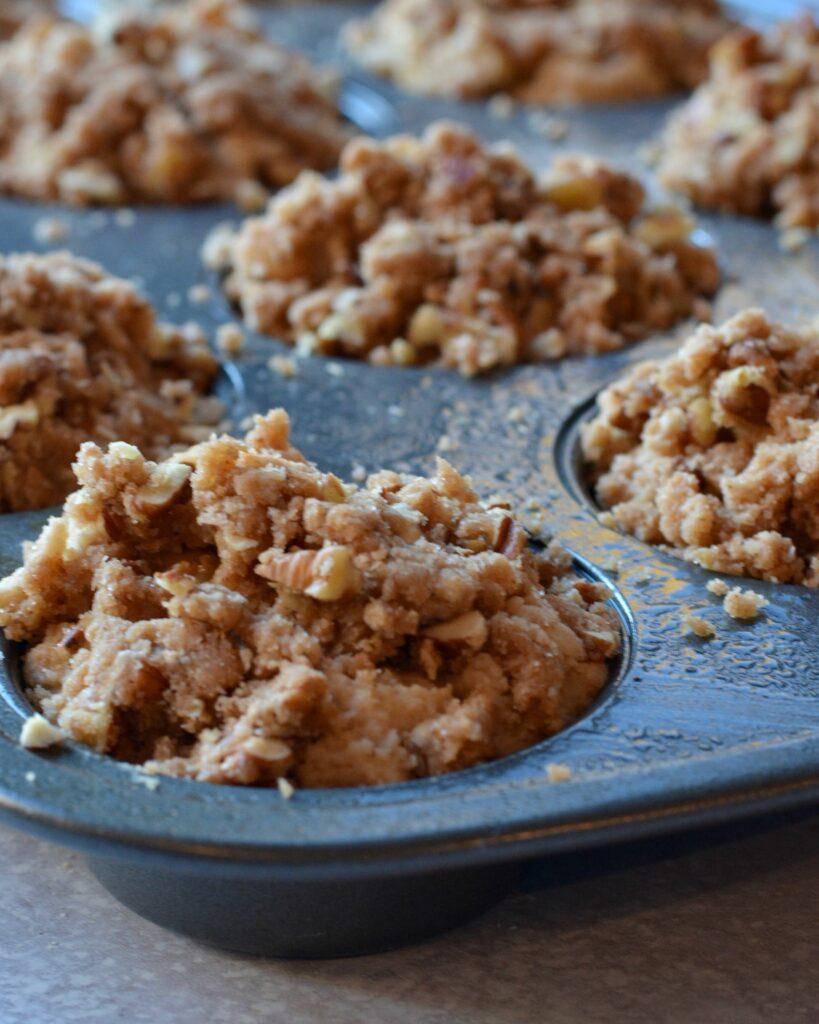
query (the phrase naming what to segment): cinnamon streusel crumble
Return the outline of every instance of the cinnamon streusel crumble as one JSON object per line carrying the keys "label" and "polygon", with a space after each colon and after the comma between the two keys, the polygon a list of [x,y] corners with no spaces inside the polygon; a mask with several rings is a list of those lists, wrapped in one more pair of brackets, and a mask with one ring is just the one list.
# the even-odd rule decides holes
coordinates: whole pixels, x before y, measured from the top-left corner
{"label": "cinnamon streusel crumble", "polygon": [[250,18],[248,9],[230,0],[193,0],[184,4],[105,12],[91,28],[54,18],[32,17],[14,38],[0,47],[0,190],[37,200],[60,200],[76,204],[140,202],[191,202],[244,197],[250,187],[275,188],[293,179],[304,167],[331,168],[348,136],[334,102],[330,80],[303,59],[267,41]]}
{"label": "cinnamon streusel crumble", "polygon": [[[642,363],[600,394],[598,416],[583,429],[582,449],[593,476],[598,500],[609,509],[608,520],[649,543],[667,546],[707,569],[787,583],[819,586],[819,330],[791,330],[770,321],[760,310],[748,310],[719,327],[701,326],[678,351],[663,360]],[[729,589],[719,581],[709,590],[722,595]]]}
{"label": "cinnamon streusel crumble", "polygon": [[719,285],[714,252],[691,241],[693,223],[677,210],[648,210],[639,181],[588,156],[557,159],[541,182],[509,147],[485,147],[465,127],[439,122],[418,139],[401,135],[382,142],[359,138],[343,151],[340,177],[330,181],[309,172],[272,200],[264,215],[247,219],[232,239],[221,226],[205,246],[204,260],[226,271],[225,287],[250,327],[297,344],[302,350],[360,358],[382,364],[438,364],[472,374],[503,365],[616,349],[689,316],[709,314],[706,297]]}
{"label": "cinnamon streusel crumble", "polygon": [[719,42],[712,54],[710,78],[670,120],[660,150],[659,174],[666,185],[687,195],[702,206],[751,215],[774,216],[782,228],[819,228],[819,25],[808,15],[781,24],[765,35],[746,29],[738,30]]}
{"label": "cinnamon streusel crumble", "polygon": [[70,465],[82,441],[106,442],[117,440],[139,444],[149,455],[163,457],[173,445],[185,445],[219,418],[220,404],[204,397],[218,367],[200,330],[192,325],[176,327],[158,323],[150,305],[130,283],[109,275],[96,265],[61,252],[44,256],[27,254],[0,257],[0,512],[46,506],[62,501],[75,483]]}
{"label": "cinnamon streusel crumble", "polygon": [[350,24],[344,38],[352,54],[369,70],[391,78],[410,92],[432,95],[483,96],[502,91],[535,103],[576,103],[629,101],[692,88],[706,77],[708,49],[730,25],[714,0],[384,0],[370,17]]}
{"label": "cinnamon streusel crumble", "polygon": [[469,482],[442,459],[430,479],[379,471],[360,489],[318,469],[289,444],[287,415],[280,410],[258,418],[246,438],[215,437],[158,465],[127,444],[84,445],[75,466],[79,487],[25,553],[24,565],[0,584],[0,622],[9,637],[28,643],[23,672],[33,700],[51,722],[83,744],[154,771],[212,782],[265,785],[337,786],[387,783],[459,769],[521,750],[575,721],[602,687],[621,639],[606,587],[573,576],[569,555],[557,545],[535,554],[509,510],[480,503]]}

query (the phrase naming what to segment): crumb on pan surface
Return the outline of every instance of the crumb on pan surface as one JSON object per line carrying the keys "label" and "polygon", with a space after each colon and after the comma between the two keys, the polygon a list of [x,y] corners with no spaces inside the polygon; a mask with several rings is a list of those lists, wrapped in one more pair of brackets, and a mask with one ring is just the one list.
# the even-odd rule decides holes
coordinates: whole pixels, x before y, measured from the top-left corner
{"label": "crumb on pan surface", "polygon": [[230,0],[191,0],[185,4],[103,11],[90,28],[57,18],[33,17],[0,51],[0,190],[36,200],[60,200],[79,205],[133,202],[193,202],[233,198],[247,206],[249,195],[290,182],[305,167],[332,168],[348,134],[340,119],[326,74],[266,39],[256,27],[247,8]]}
{"label": "crumb on pan surface", "polygon": [[19,254],[0,257],[0,513],[60,503],[74,485],[71,463],[81,443],[92,439],[104,444],[115,439],[142,446],[150,455],[164,457],[175,444],[185,446],[220,418],[220,403],[204,396],[218,368],[201,331],[192,325],[177,327],[159,323],[149,303],[129,282],[106,274],[101,267],[61,251],[47,255]]}
{"label": "crumb on pan surface", "polygon": [[648,209],[640,182],[594,158],[579,156],[557,159],[541,182],[509,147],[486,147],[465,127],[443,121],[430,127],[421,139],[401,134],[382,142],[359,137],[344,148],[339,177],[329,180],[308,172],[272,200],[264,216],[248,218],[231,239],[221,226],[203,248],[204,261],[227,272],[225,287],[250,327],[291,342],[304,351],[366,359],[375,364],[437,364],[472,374],[515,363],[614,350],[691,315],[706,316],[720,276],[713,251],[691,241],[693,222],[678,209]]}
{"label": "crumb on pan surface", "polygon": [[[819,26],[808,13],[791,21],[781,23],[764,34],[741,28],[724,38],[712,51],[710,78],[670,120],[662,139],[658,172],[664,184],[691,197],[698,205],[749,215],[773,216],[783,229],[819,228]],[[783,244],[788,249],[798,235],[786,235]]]}
{"label": "crumb on pan surface", "polygon": [[24,565],[0,584],[0,622],[9,637],[28,643],[23,672],[34,702],[51,721],[81,743],[157,772],[215,782],[276,786],[280,777],[297,786],[341,786],[392,782],[455,770],[517,751],[565,727],[579,716],[602,688],[621,640],[615,614],[605,604],[609,589],[572,575],[570,556],[557,545],[535,554],[508,510],[482,506],[467,480],[441,459],[432,478],[376,472],[361,489],[318,470],[290,446],[286,413],[280,410],[258,418],[245,440],[215,436],[161,464],[148,461],[129,446],[84,444],[76,464],[79,487],[25,553]]}
{"label": "crumb on pan surface", "polygon": [[[797,331],[770,321],[762,311],[753,309],[738,314],[719,327],[701,325],[678,350],[664,360],[644,362],[600,393],[597,417],[583,428],[582,446],[599,502],[609,510],[610,521],[643,541],[673,548],[685,558],[710,570],[814,587],[819,585],[819,334],[813,327]],[[718,595],[723,589],[718,583],[708,588]]]}
{"label": "crumb on pan surface", "polygon": [[33,713],[24,720],[19,739],[20,745],[31,750],[45,749],[62,744],[64,737],[62,731],[52,724],[49,720],[39,713]]}
{"label": "crumb on pan surface", "polygon": [[734,587],[726,593],[723,600],[723,607],[728,615],[736,619],[755,619],[761,610],[769,603],[767,599],[751,590]]}
{"label": "crumb on pan surface", "polygon": [[483,96],[502,91],[529,102],[575,103],[636,100],[694,87],[707,76],[707,49],[729,26],[714,0],[497,0],[384,0],[368,18],[350,23],[343,37],[353,56],[371,72],[389,77],[411,93],[450,96]]}
{"label": "crumb on pan surface", "polygon": [[684,609],[682,616],[682,627],[684,632],[693,634],[702,639],[708,639],[713,638],[716,634],[716,627],[707,620],[688,609]]}

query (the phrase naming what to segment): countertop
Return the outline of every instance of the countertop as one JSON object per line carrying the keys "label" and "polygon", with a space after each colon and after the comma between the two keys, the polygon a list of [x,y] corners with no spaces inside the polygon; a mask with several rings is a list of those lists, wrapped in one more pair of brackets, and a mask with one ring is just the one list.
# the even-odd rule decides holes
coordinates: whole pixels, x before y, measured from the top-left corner
{"label": "countertop", "polygon": [[819,1020],[819,813],[813,813],[536,864],[524,889],[470,924],[425,944],[376,956],[334,961],[268,961],[218,952],[159,929],[119,905],[89,874],[79,856],[11,830],[0,829],[0,1021],[4,1024],[267,1024],[548,1024],[795,1024]]}

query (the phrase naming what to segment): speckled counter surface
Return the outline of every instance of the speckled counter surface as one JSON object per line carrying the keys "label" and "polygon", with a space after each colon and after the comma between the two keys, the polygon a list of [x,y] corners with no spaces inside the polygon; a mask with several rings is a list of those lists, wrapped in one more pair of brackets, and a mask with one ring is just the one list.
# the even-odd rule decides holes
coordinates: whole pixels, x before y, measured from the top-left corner
{"label": "speckled counter surface", "polygon": [[80,857],[12,831],[0,829],[0,1021],[4,1024],[201,1024],[445,1024],[610,1024],[794,1024],[819,1020],[819,814],[699,837],[683,837],[625,851],[608,851],[536,866],[527,888],[470,925],[420,946],[360,959],[304,962],[263,961],[214,951],[145,923],[115,902],[88,874]]}

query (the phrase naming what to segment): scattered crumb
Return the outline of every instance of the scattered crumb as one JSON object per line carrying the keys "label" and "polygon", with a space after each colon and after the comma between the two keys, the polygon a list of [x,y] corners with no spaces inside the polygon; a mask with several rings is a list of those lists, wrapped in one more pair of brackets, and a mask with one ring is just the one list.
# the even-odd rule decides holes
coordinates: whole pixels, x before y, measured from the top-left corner
{"label": "scattered crumb", "polygon": [[268,367],[274,372],[284,379],[292,379],[298,373],[296,361],[292,357],[280,355],[274,355],[268,362]]}
{"label": "scattered crumb", "polygon": [[35,782],[37,777],[35,771],[27,771],[24,776],[26,783],[32,784]]}
{"label": "scattered crumb", "polygon": [[203,304],[210,300],[211,294],[211,290],[208,285],[199,283],[190,287],[188,291],[188,298],[191,303],[198,304]]}
{"label": "scattered crumb", "polygon": [[123,208],[116,211],[114,215],[114,222],[118,227],[126,229],[132,227],[136,221],[136,214],[131,208]]}
{"label": "scattered crumb", "polygon": [[538,499],[533,497],[528,500],[525,505],[525,509],[528,511],[539,511],[541,508],[541,504]]}
{"label": "scattered crumb", "polygon": [[713,624],[701,617],[692,613],[688,609],[684,609],[682,615],[682,624],[684,633],[690,632],[703,639],[710,639],[716,635],[716,629]]}
{"label": "scattered crumb", "polygon": [[550,763],[546,765],[546,773],[550,782],[554,783],[570,781],[573,773],[569,766],[561,763]]}
{"label": "scattered crumb", "polygon": [[329,362],[326,365],[326,372],[331,375],[337,377],[341,377],[344,375],[345,371],[343,366],[337,363]]}
{"label": "scattered crumb", "polygon": [[514,100],[509,96],[505,94],[496,94],[488,100],[487,108],[491,117],[497,120],[505,120],[509,118],[513,115],[515,108]]}
{"label": "scattered crumb", "polygon": [[285,777],[279,777],[277,781],[277,788],[282,797],[286,800],[290,800],[295,794],[295,788]]}
{"label": "scattered crumb", "polygon": [[514,423],[522,421],[525,417],[527,411],[521,406],[513,406],[508,410],[506,418],[509,422]]}
{"label": "scattered crumb", "polygon": [[361,465],[356,465],[351,472],[351,477],[354,482],[363,482],[367,477],[367,471],[365,467]]}
{"label": "scattered crumb", "polygon": [[141,773],[137,773],[134,780],[152,792],[156,791],[159,787],[160,781],[157,777],[150,775],[146,775]]}
{"label": "scattered crumb", "polygon": [[724,597],[728,592],[729,588],[725,581],[720,579],[712,579],[706,586],[707,591],[713,595],[719,597]]}
{"label": "scattered crumb", "polygon": [[234,357],[239,355],[244,349],[246,340],[243,331],[235,324],[223,324],[218,328],[216,336],[216,343],[219,350],[226,355]]}
{"label": "scattered crumb", "polygon": [[440,437],[436,446],[436,450],[443,452],[452,450],[455,446],[455,445],[448,435],[445,434]]}
{"label": "scattered crumb", "polygon": [[19,739],[21,745],[27,749],[45,749],[62,743],[65,735],[41,714],[33,713],[24,722]]}
{"label": "scattered crumb", "polygon": [[66,240],[70,233],[69,225],[63,220],[57,217],[42,217],[35,222],[33,230],[33,236],[36,242],[41,244],[58,243]]}
{"label": "scattered crumb", "polygon": [[733,618],[748,620],[756,618],[760,610],[769,604],[767,599],[751,590],[746,590],[736,587],[729,591],[724,597],[723,606],[727,614]]}
{"label": "scattered crumb", "polygon": [[395,417],[400,417],[404,416],[404,412],[403,408],[397,405],[390,405],[387,410],[389,415]]}

